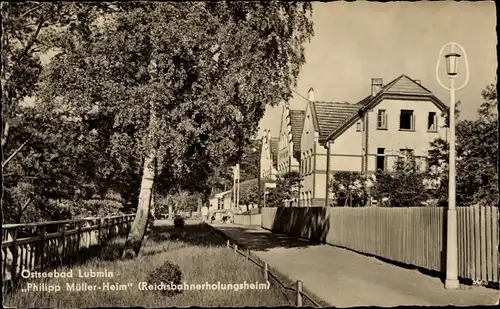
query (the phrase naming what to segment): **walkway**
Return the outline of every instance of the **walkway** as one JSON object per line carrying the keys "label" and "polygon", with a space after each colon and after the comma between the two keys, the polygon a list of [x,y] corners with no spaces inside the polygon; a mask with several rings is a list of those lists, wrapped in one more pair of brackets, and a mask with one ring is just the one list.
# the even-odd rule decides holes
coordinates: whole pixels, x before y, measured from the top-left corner
{"label": "walkway", "polygon": [[416,270],[410,270],[381,261],[374,257],[369,257],[347,250],[323,244],[312,244],[305,240],[280,234],[274,234],[260,228],[245,227],[229,224],[214,224],[213,227],[217,228],[241,246],[248,248],[269,265],[293,280],[303,280],[304,287],[335,307],[368,306],[427,305],[451,305],[461,306],[484,305],[494,305],[500,297],[499,291],[480,287],[464,287],[459,290],[445,290],[440,279],[425,275]]}

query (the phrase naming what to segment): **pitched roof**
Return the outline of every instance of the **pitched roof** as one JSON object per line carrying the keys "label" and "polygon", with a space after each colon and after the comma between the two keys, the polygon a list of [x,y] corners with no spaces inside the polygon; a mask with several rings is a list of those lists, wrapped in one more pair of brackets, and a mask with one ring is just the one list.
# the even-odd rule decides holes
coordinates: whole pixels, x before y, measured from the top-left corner
{"label": "pitched roof", "polygon": [[289,110],[291,129],[293,145],[293,151],[295,156],[295,153],[300,153],[301,141],[301,137],[303,129],[304,124],[305,112],[304,110]]}
{"label": "pitched roof", "polygon": [[277,166],[278,147],[279,143],[279,138],[277,137],[271,137],[270,145],[271,157],[273,161],[273,166]]}
{"label": "pitched roof", "polygon": [[430,91],[414,80],[403,74],[382,88],[382,91],[385,93],[397,94],[410,95],[432,95],[431,91]]}
{"label": "pitched roof", "polygon": [[431,98],[430,99],[442,108],[447,108],[447,106],[434,96],[431,91],[424,87],[419,83],[403,74],[381,88],[383,89],[375,96],[369,95],[356,104],[359,109],[349,117],[345,118],[343,122],[334,127],[328,135],[331,136],[337,136],[340,134],[356,120],[358,112],[362,111],[379,102],[382,96],[389,95],[416,96]]}
{"label": "pitched roof", "polygon": [[317,101],[315,102],[311,102],[311,106],[313,111],[313,118],[315,118],[318,127],[319,139],[319,143],[323,144],[330,133],[331,133],[337,128],[341,126],[344,122],[355,114],[356,114],[362,105],[356,104],[333,102],[323,102]]}

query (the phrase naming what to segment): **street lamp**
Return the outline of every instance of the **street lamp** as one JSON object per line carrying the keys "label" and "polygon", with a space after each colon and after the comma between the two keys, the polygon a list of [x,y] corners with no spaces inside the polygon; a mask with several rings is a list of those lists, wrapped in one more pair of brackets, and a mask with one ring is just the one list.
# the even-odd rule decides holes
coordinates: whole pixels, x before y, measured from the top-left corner
{"label": "street lamp", "polygon": [[[446,266],[446,274],[445,289],[459,289],[458,272],[457,218],[456,201],[456,195],[455,144],[455,91],[463,88],[467,83],[469,79],[469,71],[466,53],[463,47],[456,43],[451,42],[443,46],[440,52],[436,68],[436,77],[438,82],[442,87],[450,92],[449,123],[449,193],[448,198],[449,200],[447,213]],[[464,59],[466,70],[466,79],[463,85],[459,87],[455,87],[455,78],[458,72],[458,62],[461,55],[455,52],[455,47],[459,47],[464,55]],[[446,61],[447,74],[450,80],[450,88],[443,85],[439,78],[439,66],[442,54],[446,47],[451,46],[451,52],[444,56]]]}

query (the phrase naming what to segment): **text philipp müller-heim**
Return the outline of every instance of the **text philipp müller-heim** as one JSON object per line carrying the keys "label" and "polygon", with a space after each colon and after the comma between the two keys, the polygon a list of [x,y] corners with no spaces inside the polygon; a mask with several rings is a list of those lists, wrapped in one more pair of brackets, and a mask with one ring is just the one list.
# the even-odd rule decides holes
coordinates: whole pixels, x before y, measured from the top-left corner
{"label": "text philipp m\u00fcller-heim", "polygon": [[99,284],[89,284],[85,282],[79,282],[77,283],[74,282],[70,283],[66,283],[63,285],[56,284],[38,283],[27,283],[25,288],[20,291],[25,292],[60,292],[64,287],[65,291],[72,292],[78,292],[101,291],[126,291],[133,287],[133,283],[121,284],[117,283],[103,282]]}

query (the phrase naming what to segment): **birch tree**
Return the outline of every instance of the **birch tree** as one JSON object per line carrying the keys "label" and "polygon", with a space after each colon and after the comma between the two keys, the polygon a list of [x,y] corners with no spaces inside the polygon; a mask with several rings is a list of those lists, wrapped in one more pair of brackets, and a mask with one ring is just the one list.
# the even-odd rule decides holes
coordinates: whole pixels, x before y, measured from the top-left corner
{"label": "birch tree", "polygon": [[142,176],[137,214],[127,241],[124,256],[133,257],[139,253],[151,207],[150,187],[154,186],[165,193],[185,190],[207,196],[210,192],[209,177],[217,167],[230,165],[239,161],[251,138],[256,133],[267,104],[272,106],[291,97],[291,89],[304,62],[304,45],[312,36],[311,3],[261,2],[189,2],[179,3],[141,2],[120,4],[120,9],[102,15],[98,22],[88,24],[84,32],[80,29],[68,29],[60,34],[57,47],[61,52],[54,57],[43,79],[43,102],[67,107],[76,115],[83,115],[93,111],[96,118],[102,120],[98,129],[100,135],[109,134],[108,145],[104,150],[116,165],[116,179],[122,171]]}

